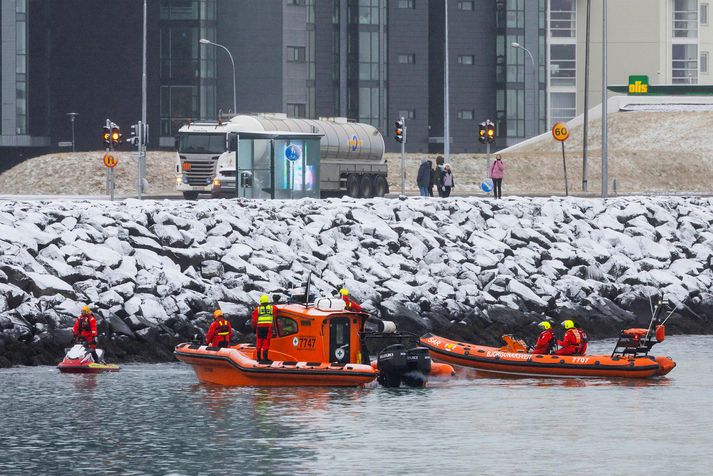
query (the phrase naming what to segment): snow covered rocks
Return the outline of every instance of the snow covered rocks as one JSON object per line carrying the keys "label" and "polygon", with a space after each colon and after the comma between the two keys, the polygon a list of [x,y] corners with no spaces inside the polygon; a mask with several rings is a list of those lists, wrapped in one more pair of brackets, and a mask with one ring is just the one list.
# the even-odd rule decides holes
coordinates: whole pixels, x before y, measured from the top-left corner
{"label": "snow covered rocks", "polygon": [[86,302],[106,325],[105,332],[158,345],[189,337],[209,323],[209,311],[220,306],[239,330],[262,292],[283,297],[311,271],[316,292],[331,296],[344,284],[369,312],[388,318],[415,332],[428,330],[456,337],[495,341],[501,332],[534,332],[533,323],[545,315],[554,320],[577,318],[593,336],[611,335],[627,321],[644,320],[649,296],[661,291],[679,306],[680,319],[690,318],[686,330],[710,331],[713,290],[713,200],[701,198],[639,198],[606,199],[510,198],[496,203],[478,198],[374,200],[343,199],[283,201],[209,200],[195,202],[129,200],[119,203],[76,201],[42,202],[0,202],[0,347],[9,341],[42,342],[65,336],[80,306]]}

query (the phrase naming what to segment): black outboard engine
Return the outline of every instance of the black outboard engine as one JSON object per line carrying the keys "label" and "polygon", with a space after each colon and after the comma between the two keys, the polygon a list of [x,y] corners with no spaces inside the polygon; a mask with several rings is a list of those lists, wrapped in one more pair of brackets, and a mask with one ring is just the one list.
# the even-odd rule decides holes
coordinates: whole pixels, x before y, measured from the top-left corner
{"label": "black outboard engine", "polygon": [[428,379],[431,369],[431,358],[428,349],[424,347],[416,347],[406,351],[407,370],[402,379],[405,384],[410,387],[424,387]]}
{"label": "black outboard engine", "polygon": [[377,361],[377,368],[379,372],[377,379],[378,383],[386,387],[399,387],[403,377],[408,371],[407,356],[407,352],[403,344],[394,344],[385,348],[378,354]]}

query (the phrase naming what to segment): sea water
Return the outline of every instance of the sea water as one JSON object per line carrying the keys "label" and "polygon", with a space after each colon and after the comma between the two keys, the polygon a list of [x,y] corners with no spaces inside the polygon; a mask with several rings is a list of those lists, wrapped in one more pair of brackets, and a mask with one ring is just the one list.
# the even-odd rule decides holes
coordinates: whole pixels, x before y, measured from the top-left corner
{"label": "sea water", "polygon": [[[678,365],[667,377],[653,380],[496,378],[457,378],[421,389],[351,388],[229,388],[199,384],[190,367],[180,363],[124,365],[120,372],[97,375],[60,374],[54,367],[25,367],[0,370],[0,474],[176,474],[524,474],[585,474],[628,475],[713,474],[713,336],[673,336],[653,349],[655,354],[672,356]],[[610,353],[614,341],[591,343],[590,352]]]}

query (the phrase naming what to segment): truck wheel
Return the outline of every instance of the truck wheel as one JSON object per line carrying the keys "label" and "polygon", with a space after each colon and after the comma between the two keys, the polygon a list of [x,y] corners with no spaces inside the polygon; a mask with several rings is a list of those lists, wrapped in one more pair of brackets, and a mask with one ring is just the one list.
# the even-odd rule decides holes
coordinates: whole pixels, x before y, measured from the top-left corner
{"label": "truck wheel", "polygon": [[189,200],[196,200],[198,197],[198,192],[183,192],[183,195],[184,199]]}
{"label": "truck wheel", "polygon": [[373,191],[375,197],[384,197],[388,189],[388,185],[385,178],[381,175],[375,175],[373,182]]}
{"label": "truck wheel", "polygon": [[366,174],[361,176],[360,181],[360,193],[362,198],[374,198],[374,193],[373,180],[371,175]]}
{"label": "truck wheel", "polygon": [[359,193],[360,189],[359,182],[359,176],[355,174],[350,174],[347,176],[346,187],[347,195],[353,198],[359,198]]}

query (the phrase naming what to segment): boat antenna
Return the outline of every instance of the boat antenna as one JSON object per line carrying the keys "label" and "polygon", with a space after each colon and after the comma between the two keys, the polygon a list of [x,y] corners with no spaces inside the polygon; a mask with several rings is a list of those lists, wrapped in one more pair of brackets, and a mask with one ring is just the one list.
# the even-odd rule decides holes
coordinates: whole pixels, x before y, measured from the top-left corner
{"label": "boat antenna", "polygon": [[312,271],[311,270],[308,274],[307,281],[305,287],[305,300],[304,305],[305,303],[305,308],[309,308],[309,304],[310,288]]}

